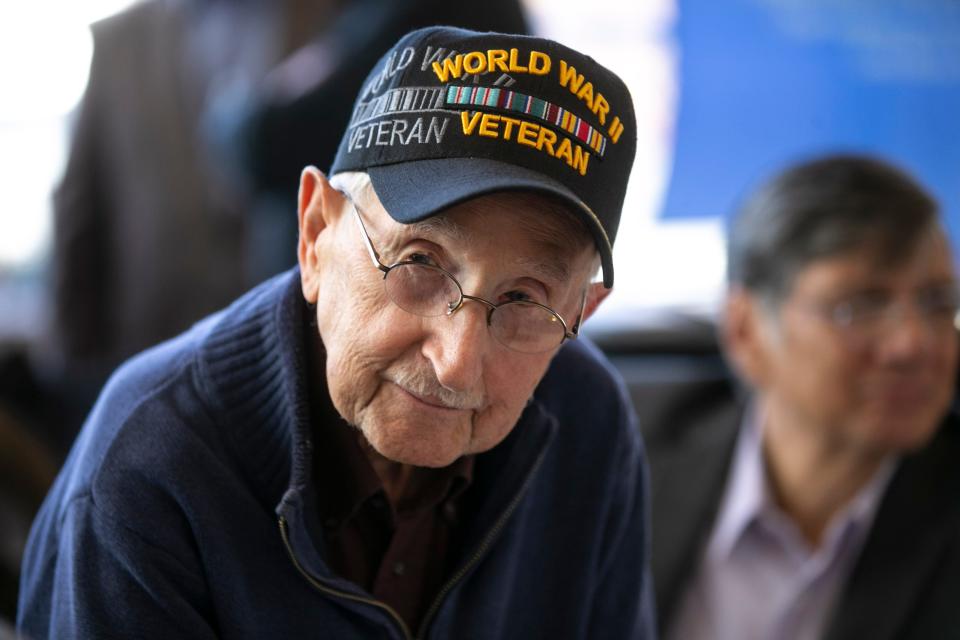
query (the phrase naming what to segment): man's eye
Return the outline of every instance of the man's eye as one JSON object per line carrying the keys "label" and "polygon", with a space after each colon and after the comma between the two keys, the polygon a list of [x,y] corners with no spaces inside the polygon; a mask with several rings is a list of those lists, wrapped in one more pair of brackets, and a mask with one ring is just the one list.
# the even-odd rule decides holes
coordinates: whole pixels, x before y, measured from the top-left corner
{"label": "man's eye", "polygon": [[889,306],[890,302],[889,296],[879,292],[865,292],[850,297],[846,302],[856,315],[862,315],[867,316],[883,312]]}
{"label": "man's eye", "polygon": [[434,260],[429,256],[425,254],[421,253],[412,253],[403,260],[406,262],[412,262],[420,264],[435,265]]}
{"label": "man's eye", "polygon": [[960,305],[960,293],[954,285],[944,286],[931,287],[920,291],[917,295],[917,301],[921,309],[928,314],[946,314],[953,315],[957,310]]}
{"label": "man's eye", "polygon": [[502,296],[504,302],[529,301],[537,302],[531,294],[523,291],[514,290],[506,293]]}
{"label": "man's eye", "polygon": [[872,321],[884,313],[889,304],[889,297],[881,292],[865,291],[847,297],[837,301],[830,308],[831,315],[836,322],[843,325],[847,325]]}

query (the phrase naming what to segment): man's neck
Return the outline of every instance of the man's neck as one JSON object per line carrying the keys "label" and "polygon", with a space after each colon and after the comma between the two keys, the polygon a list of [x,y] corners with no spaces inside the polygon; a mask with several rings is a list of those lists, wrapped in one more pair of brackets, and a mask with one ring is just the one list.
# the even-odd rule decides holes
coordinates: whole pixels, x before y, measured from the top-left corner
{"label": "man's neck", "polygon": [[371,465],[383,484],[384,490],[390,502],[395,506],[399,505],[402,499],[409,499],[416,495],[417,479],[421,474],[417,474],[417,467],[396,462],[388,459],[379,454],[367,443],[362,434],[358,430],[357,435]]}
{"label": "man's neck", "polygon": [[831,521],[870,481],[886,458],[885,453],[878,451],[867,452],[838,436],[835,431],[816,425],[806,424],[794,419],[773,405],[765,406],[762,415],[762,448],[767,476],[776,501],[793,520],[809,543],[815,547],[819,546]]}
{"label": "man's neck", "polygon": [[386,458],[377,452],[366,440],[361,432],[357,429],[356,433],[362,447],[371,465],[382,483],[385,492],[391,504],[399,511],[405,505],[418,503],[425,491],[429,491],[433,483],[437,482],[441,476],[445,477],[449,474],[449,469],[436,469],[400,463]]}

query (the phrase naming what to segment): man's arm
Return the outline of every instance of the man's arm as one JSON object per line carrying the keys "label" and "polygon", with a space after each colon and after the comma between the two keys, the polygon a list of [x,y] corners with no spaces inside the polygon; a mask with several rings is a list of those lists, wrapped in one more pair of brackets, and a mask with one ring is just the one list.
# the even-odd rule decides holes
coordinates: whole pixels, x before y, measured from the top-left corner
{"label": "man's arm", "polygon": [[217,637],[210,623],[210,606],[205,581],[194,567],[187,567],[184,561],[129,527],[121,517],[110,515],[100,510],[88,494],[74,499],[59,518],[55,503],[46,504],[36,523],[24,561],[18,616],[18,631],[31,639],[117,638],[162,639],[172,638],[209,639]]}

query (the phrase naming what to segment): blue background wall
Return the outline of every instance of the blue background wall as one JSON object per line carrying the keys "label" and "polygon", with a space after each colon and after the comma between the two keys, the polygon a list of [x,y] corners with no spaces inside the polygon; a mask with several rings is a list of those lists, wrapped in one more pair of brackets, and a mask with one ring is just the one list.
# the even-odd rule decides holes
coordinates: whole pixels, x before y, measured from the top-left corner
{"label": "blue background wall", "polygon": [[960,246],[960,3],[955,0],[723,0],[679,0],[677,34],[680,56],[680,98],[673,169],[662,216],[669,218],[728,216],[748,189],[792,161],[830,150],[852,150],[879,153],[916,174],[942,203],[955,248]]}

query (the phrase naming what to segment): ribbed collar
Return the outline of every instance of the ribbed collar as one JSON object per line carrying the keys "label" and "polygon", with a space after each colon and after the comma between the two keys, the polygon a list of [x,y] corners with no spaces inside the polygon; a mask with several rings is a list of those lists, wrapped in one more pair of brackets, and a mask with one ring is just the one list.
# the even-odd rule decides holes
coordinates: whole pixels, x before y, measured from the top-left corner
{"label": "ribbed collar", "polygon": [[234,454],[252,488],[265,507],[272,510],[280,501],[289,486],[303,486],[309,482],[311,456],[306,347],[303,333],[308,326],[307,307],[301,295],[299,269],[293,269],[270,280],[241,298],[223,312],[201,346],[199,383],[205,386],[213,414],[235,448]]}

